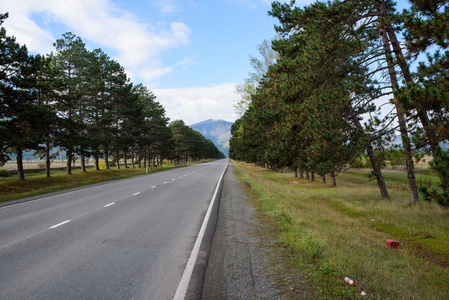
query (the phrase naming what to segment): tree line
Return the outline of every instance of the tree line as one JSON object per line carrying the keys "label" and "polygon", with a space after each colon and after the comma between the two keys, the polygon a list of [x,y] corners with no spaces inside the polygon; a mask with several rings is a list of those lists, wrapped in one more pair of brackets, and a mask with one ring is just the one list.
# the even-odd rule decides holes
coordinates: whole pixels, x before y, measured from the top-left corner
{"label": "tree line", "polygon": [[277,169],[288,168],[299,171],[300,177],[305,172],[322,176],[324,183],[326,174],[330,176],[332,186],[336,186],[336,176],[354,158],[366,153],[368,157],[382,197],[389,198],[377,153],[386,147],[396,136],[400,134],[407,171],[408,184],[412,202],[419,203],[419,195],[415,175],[413,158],[416,153],[427,150],[434,157],[431,166],[440,176],[442,186],[435,188],[419,188],[426,200],[449,205],[449,153],[438,146],[449,139],[449,95],[449,51],[445,51],[449,45],[449,11],[448,0],[413,0],[409,9],[399,12],[392,0],[335,0],[326,2],[318,1],[302,8],[295,6],[295,1],[285,4],[275,1],[269,14],[279,20],[276,26],[277,38],[272,41],[272,49],[277,55],[276,60],[252,89],[246,88],[250,93],[250,100],[244,115],[233,124],[229,157]]}
{"label": "tree line", "polygon": [[[126,75],[124,68],[100,49],[88,51],[80,38],[71,33],[66,33],[54,43],[55,51],[46,55],[30,55],[25,45],[18,44],[13,36],[8,36],[3,25],[0,30],[0,167],[9,160],[9,154],[13,153],[17,154],[17,165],[19,180],[25,180],[22,158],[24,151],[34,150],[40,152],[46,163],[47,176],[50,177],[51,149],[59,148],[67,154],[67,174],[72,174],[72,163],[76,154],[80,159],[82,171],[86,171],[86,158],[95,158],[95,169],[99,170],[99,160],[104,158],[106,169],[111,165],[110,157],[119,169],[121,160],[128,166],[129,159],[133,168],[135,163],[145,166],[151,162],[156,165],[161,165],[164,158],[186,162],[203,159],[223,158],[224,154],[211,142],[179,120],[171,123],[165,115],[165,108],[157,102],[154,93],[141,84],[134,85]],[[0,26],[8,16],[8,13],[0,15]]]}

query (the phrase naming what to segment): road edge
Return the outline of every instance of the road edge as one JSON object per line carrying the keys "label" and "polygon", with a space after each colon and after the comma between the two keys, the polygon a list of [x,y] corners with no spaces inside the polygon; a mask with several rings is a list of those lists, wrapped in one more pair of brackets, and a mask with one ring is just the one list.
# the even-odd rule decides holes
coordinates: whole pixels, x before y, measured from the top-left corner
{"label": "road edge", "polygon": [[228,169],[229,164],[229,160],[228,160],[219,180],[217,184],[209,206],[193,248],[187,263],[175,294],[172,300],[195,299],[199,299],[201,295],[202,286],[213,239],[218,218],[218,210],[223,186],[224,176]]}

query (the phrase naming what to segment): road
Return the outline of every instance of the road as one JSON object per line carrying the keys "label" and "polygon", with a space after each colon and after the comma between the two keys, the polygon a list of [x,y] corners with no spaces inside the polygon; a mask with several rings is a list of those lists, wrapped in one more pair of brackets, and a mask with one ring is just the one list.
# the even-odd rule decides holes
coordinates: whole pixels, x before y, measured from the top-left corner
{"label": "road", "polygon": [[10,206],[0,208],[0,299],[173,299],[218,182],[226,167],[227,159],[132,178],[89,187]]}

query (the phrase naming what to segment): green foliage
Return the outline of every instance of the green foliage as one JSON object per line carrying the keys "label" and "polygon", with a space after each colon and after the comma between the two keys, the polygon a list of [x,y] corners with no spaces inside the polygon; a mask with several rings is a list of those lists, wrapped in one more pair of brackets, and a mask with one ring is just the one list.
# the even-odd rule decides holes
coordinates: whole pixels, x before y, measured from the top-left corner
{"label": "green foliage", "polygon": [[171,130],[173,138],[172,141],[174,148],[171,158],[176,160],[179,164],[180,160],[188,163],[192,161],[196,161],[206,159],[218,159],[225,158],[225,156],[215,145],[212,141],[203,137],[199,132],[188,126],[181,120],[175,120],[169,126]]}
{"label": "green foliage", "polygon": [[388,160],[392,167],[393,166],[405,165],[406,163],[404,155],[404,150],[402,149],[391,149],[387,152],[386,153],[386,160]]}
{"label": "green foliage", "polygon": [[[0,97],[0,166],[4,164],[8,159],[6,152],[11,151],[17,154],[19,180],[25,180],[22,163],[23,150],[38,150],[45,139],[50,127],[55,123],[56,113],[40,103],[37,99],[37,92],[38,82],[35,75],[42,66],[42,60],[40,56],[32,56],[28,54],[27,48],[16,43],[15,38],[7,36],[5,28],[1,26],[0,33],[0,88],[1,92]],[[7,15],[0,15],[0,25],[7,16]]]}
{"label": "green foliage", "polygon": [[429,188],[423,185],[420,189],[420,191],[423,195],[425,200],[429,202],[435,201],[440,204],[445,206],[449,206],[449,151],[444,151],[438,146],[435,151],[433,160],[429,164],[432,170],[436,171],[438,174],[441,182],[440,187],[435,187]]}
{"label": "green foliage", "polygon": [[[256,83],[252,82],[248,100],[251,104],[232,131],[230,155],[234,158],[276,169],[289,168],[306,170],[320,174],[337,174],[347,163],[359,167],[371,165],[383,198],[389,198],[380,168],[386,159],[394,166],[406,164],[412,201],[418,203],[419,199],[416,187],[412,155],[412,145],[417,149],[431,148],[432,153],[440,142],[449,140],[448,70],[449,54],[436,51],[427,56],[427,62],[421,62],[415,75],[409,70],[414,58],[435,46],[444,49],[449,45],[447,19],[448,1],[411,1],[411,11],[397,12],[393,0],[351,1],[315,2],[306,6],[295,6],[295,0],[288,3],[274,2],[269,14],[277,19],[278,23],[275,27],[278,38],[272,42],[272,49],[278,56],[276,61]],[[377,157],[376,145],[388,140],[399,128],[404,149],[380,152],[381,157]],[[407,51],[397,38],[402,28],[407,40]],[[381,116],[380,107],[392,105],[394,110]],[[366,151],[369,158],[360,159],[359,155]]]}
{"label": "green foliage", "polygon": [[349,162],[350,167],[355,168],[369,168],[371,167],[371,163],[367,154],[365,153],[364,153],[360,155],[352,158]]}

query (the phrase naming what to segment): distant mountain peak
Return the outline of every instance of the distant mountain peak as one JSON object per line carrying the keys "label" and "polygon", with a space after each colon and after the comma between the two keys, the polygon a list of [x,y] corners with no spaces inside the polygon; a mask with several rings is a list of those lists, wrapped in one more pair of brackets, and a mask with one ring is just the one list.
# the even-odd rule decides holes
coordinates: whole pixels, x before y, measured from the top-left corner
{"label": "distant mountain peak", "polygon": [[192,126],[196,126],[210,123],[228,123],[233,124],[232,122],[228,122],[228,121],[221,119],[208,119],[191,125],[188,125],[193,128]]}
{"label": "distant mountain peak", "polygon": [[225,120],[219,119],[218,120],[214,119],[208,119],[189,126],[199,132],[205,137],[213,142],[221,152],[222,151],[227,157],[229,153],[229,140],[231,135],[230,130],[234,122],[229,122]]}

